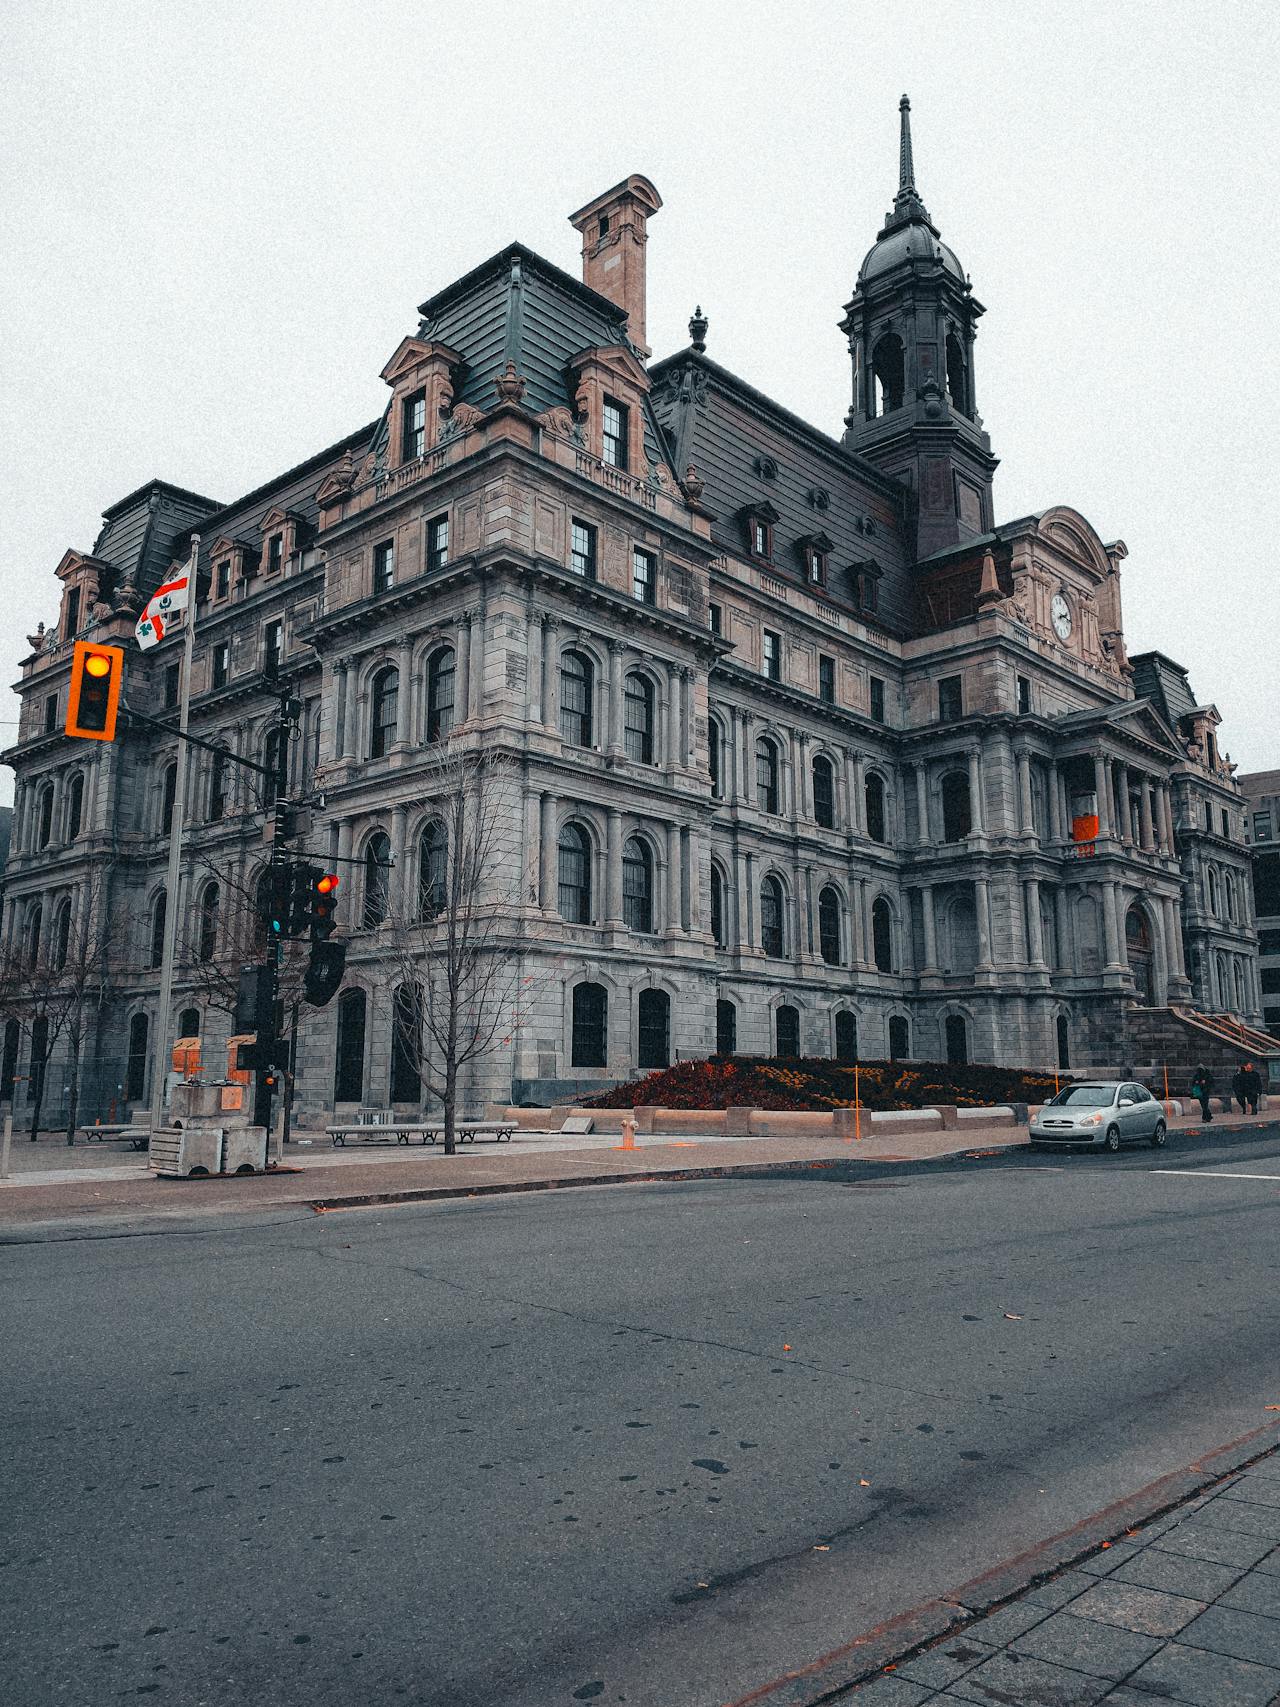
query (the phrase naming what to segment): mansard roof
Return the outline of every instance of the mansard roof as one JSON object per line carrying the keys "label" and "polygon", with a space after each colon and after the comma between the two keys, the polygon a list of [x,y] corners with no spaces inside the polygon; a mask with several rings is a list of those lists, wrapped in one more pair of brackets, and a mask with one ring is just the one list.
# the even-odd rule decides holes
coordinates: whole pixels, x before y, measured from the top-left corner
{"label": "mansard roof", "polygon": [[870,564],[881,572],[879,609],[871,622],[891,634],[904,635],[913,630],[914,597],[905,524],[906,488],[700,352],[688,349],[655,364],[650,373],[654,408],[670,447],[672,466],[681,479],[691,464],[706,487],[702,502],[713,515],[712,538],[723,550],[740,555],[743,543],[740,518],[767,503],[776,511],[774,557],[781,578],[794,571],[792,545],[822,529],[831,539],[832,567],[825,596],[833,603],[857,610],[856,591],[847,572],[851,566]]}
{"label": "mansard roof", "polygon": [[136,587],[148,594],[159,582],[173,558],[175,541],[198,527],[219,510],[218,502],[155,478],[103,511],[103,526],[95,540],[92,556],[112,566],[116,587]]}
{"label": "mansard roof", "polygon": [[1160,651],[1150,651],[1130,657],[1134,678],[1135,693],[1158,706],[1166,720],[1175,728],[1183,717],[1190,715],[1198,708],[1190,686],[1186,669]]}

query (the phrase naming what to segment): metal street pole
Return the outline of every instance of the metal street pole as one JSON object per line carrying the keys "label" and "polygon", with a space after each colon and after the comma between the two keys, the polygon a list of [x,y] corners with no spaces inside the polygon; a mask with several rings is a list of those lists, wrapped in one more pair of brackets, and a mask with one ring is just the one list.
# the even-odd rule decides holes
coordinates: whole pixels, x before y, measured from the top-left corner
{"label": "metal street pole", "polygon": [[181,912],[179,901],[183,835],[185,824],[185,778],[189,713],[197,600],[197,576],[200,535],[192,535],[185,625],[176,764],[174,804],[169,830],[170,843],[165,892],[166,908],[158,1005],[156,1014],[151,1097],[151,1131],[159,1131],[163,1115],[163,1097],[170,1059],[169,1029],[178,931]]}

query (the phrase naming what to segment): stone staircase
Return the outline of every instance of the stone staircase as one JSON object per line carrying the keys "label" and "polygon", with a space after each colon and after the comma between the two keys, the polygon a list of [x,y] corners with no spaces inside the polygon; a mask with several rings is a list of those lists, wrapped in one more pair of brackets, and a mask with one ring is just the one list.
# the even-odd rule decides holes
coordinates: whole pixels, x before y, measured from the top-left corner
{"label": "stone staircase", "polygon": [[1246,1061],[1254,1062],[1270,1091],[1280,1091],[1280,1040],[1228,1014],[1210,1014],[1178,1005],[1161,1008],[1129,1007],[1125,1019],[1127,1052],[1123,1068],[1150,1083],[1163,1083],[1162,1076],[1167,1068],[1170,1094],[1179,1095],[1189,1092],[1191,1075],[1200,1064],[1212,1071],[1219,1091],[1225,1091],[1234,1072]]}

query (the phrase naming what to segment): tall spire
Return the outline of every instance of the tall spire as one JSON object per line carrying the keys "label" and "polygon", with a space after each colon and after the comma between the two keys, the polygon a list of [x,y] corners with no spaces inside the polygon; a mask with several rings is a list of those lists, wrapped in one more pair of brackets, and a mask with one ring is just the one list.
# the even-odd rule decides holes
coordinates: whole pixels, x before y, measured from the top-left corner
{"label": "tall spire", "polygon": [[910,123],[910,100],[904,93],[899,103],[900,119],[900,140],[899,183],[892,210],[886,218],[885,231],[891,231],[905,224],[920,222],[936,232],[915,184],[913,152]]}

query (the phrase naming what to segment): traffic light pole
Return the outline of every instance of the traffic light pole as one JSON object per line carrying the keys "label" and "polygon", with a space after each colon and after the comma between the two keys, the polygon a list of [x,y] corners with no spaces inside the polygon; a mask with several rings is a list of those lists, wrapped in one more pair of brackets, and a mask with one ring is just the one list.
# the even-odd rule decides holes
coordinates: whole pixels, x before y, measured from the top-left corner
{"label": "traffic light pole", "polygon": [[187,739],[197,606],[197,572],[200,535],[192,535],[189,574],[189,595],[185,620],[173,812],[169,828],[170,843],[165,892],[166,906],[159,995],[155,1024],[151,1095],[151,1131],[159,1131],[163,1117],[164,1089],[170,1065],[170,1020],[178,928],[182,913],[179,896],[185,815]]}

